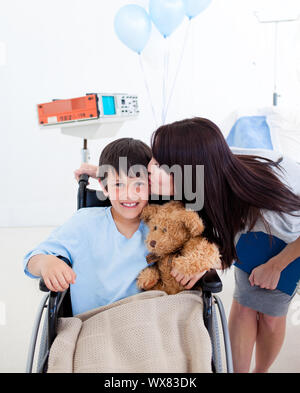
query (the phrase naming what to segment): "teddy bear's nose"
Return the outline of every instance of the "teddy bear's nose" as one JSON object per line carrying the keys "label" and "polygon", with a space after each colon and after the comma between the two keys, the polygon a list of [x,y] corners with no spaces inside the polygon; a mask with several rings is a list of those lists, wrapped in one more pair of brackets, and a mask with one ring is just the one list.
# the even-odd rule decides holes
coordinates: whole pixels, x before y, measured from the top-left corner
{"label": "teddy bear's nose", "polygon": [[152,240],[150,243],[151,248],[152,247],[155,247],[156,243],[156,241]]}

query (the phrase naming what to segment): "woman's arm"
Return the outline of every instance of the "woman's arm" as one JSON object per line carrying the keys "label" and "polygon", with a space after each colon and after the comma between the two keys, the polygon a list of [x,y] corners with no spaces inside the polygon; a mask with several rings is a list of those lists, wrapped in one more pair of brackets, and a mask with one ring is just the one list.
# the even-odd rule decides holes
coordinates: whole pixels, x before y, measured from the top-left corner
{"label": "woman's arm", "polygon": [[191,289],[196,283],[207,271],[205,269],[204,271],[197,274],[191,276],[187,276],[180,273],[176,271],[177,270],[173,268],[171,272],[171,274],[176,280],[178,282],[186,288],[184,289]]}
{"label": "woman's arm", "polygon": [[274,289],[277,287],[281,272],[291,263],[300,256],[300,236],[295,241],[290,243],[278,254],[265,263],[253,269],[249,277],[249,280],[252,286],[256,285],[262,288],[270,289]]}
{"label": "woman's arm", "polygon": [[271,259],[270,260],[274,265],[275,266],[282,271],[283,270],[292,262],[299,257],[300,257],[300,235],[295,241],[288,244],[287,245],[281,252]]}
{"label": "woman's arm", "polygon": [[88,174],[90,177],[95,178],[97,177],[97,172],[98,166],[92,165],[93,164],[82,163],[80,167],[76,170],[74,171],[74,175],[77,181],[79,181],[79,179],[80,175],[84,174]]}

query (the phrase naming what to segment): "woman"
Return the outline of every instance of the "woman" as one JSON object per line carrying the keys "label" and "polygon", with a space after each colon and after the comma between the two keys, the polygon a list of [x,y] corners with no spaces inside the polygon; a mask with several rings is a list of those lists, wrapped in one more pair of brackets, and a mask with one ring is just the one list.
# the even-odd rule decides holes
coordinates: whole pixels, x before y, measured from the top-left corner
{"label": "woman", "polygon": [[[184,203],[190,203],[182,190],[186,187],[184,166],[189,166],[193,169],[189,179],[193,190],[197,189],[197,166],[204,165],[204,195],[203,208],[198,212],[205,224],[205,235],[209,240],[218,244],[222,258],[222,269],[229,268],[237,258],[235,246],[241,234],[248,231],[263,231],[284,240],[288,244],[284,250],[264,264],[253,269],[250,276],[235,267],[235,277],[236,285],[229,320],[229,324],[235,372],[248,372],[254,347],[256,343],[256,364],[254,372],[267,372],[281,349],[285,333],[286,316],[292,296],[287,295],[275,289],[279,280],[281,271],[300,255],[300,170],[297,164],[286,158],[279,158],[276,162],[268,158],[246,155],[237,155],[233,154],[218,127],[209,120],[201,118],[193,118],[162,126],[153,133],[151,144],[153,157],[148,166],[152,194],[180,194]],[[193,277],[185,277],[173,271],[174,277],[189,289],[203,273]],[[183,176],[174,181],[174,175],[165,169],[176,164],[181,167]],[[95,169],[89,168],[91,174],[95,174]],[[77,170],[76,175],[83,173]]]}

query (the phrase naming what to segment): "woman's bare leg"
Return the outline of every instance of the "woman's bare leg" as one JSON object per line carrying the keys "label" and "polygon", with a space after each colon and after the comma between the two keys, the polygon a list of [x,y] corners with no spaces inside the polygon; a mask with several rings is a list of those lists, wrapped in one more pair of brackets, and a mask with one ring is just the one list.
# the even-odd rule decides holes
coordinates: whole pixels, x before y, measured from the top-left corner
{"label": "woman's bare leg", "polygon": [[284,341],[286,326],[286,316],[278,317],[273,317],[265,314],[259,313],[258,328],[257,336],[256,341],[256,364],[255,368],[253,372],[262,373],[266,373],[275,360],[281,349]]}
{"label": "woman's bare leg", "polygon": [[234,372],[239,373],[245,373],[249,372],[253,350],[257,335],[257,311],[251,309],[240,304],[233,298],[229,319],[229,329],[232,351]]}

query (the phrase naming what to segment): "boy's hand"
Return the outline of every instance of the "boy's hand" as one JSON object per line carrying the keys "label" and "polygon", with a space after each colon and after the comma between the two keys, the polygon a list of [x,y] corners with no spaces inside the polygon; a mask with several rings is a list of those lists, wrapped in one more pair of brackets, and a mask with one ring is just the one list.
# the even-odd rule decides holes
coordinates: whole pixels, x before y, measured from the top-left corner
{"label": "boy's hand", "polygon": [[93,178],[96,178],[97,174],[97,166],[85,163],[82,163],[80,167],[74,171],[74,175],[77,181],[79,181],[79,177],[83,174],[86,174]]}
{"label": "boy's hand", "polygon": [[72,268],[68,266],[65,262],[53,255],[37,254],[29,259],[27,267],[29,272],[35,276],[42,277],[48,289],[55,292],[62,291],[66,290],[69,286],[69,284],[75,284],[76,275]]}
{"label": "boy's hand", "polygon": [[72,268],[68,266],[65,262],[54,256],[50,255],[45,255],[41,264],[40,265],[40,274],[44,280],[45,284],[50,291],[59,292],[65,291],[69,286],[69,284],[75,284],[76,275]]}

